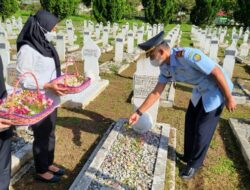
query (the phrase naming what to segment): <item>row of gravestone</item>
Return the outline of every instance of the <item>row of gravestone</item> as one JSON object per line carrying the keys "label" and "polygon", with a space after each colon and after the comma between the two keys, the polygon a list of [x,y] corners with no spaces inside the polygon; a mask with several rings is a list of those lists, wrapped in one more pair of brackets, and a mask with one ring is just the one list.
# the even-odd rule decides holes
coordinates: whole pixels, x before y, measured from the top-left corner
{"label": "row of gravestone", "polygon": [[[192,30],[191,31],[192,35],[192,39],[194,42],[194,46],[198,47],[199,48],[212,59],[217,62],[219,62],[218,58],[219,44],[223,43],[225,35],[227,34],[227,28],[221,29],[219,35],[220,33],[220,41],[218,38],[218,33],[216,27],[215,29],[207,28],[204,30],[198,27],[194,26],[192,26]],[[232,77],[233,72],[237,54],[238,54],[237,45],[238,40],[238,36],[234,30],[233,35],[232,44],[228,47],[225,50],[224,55],[225,57],[223,61],[223,68],[226,70],[230,77]],[[238,56],[242,57],[246,59],[248,57],[249,51],[249,43],[248,45],[249,32],[250,31],[246,30],[243,38],[243,42],[240,47],[240,52]]]}
{"label": "row of gravestone", "polygon": [[[137,44],[143,42],[145,37],[148,39],[157,34],[164,29],[164,25],[153,25],[153,28],[147,23],[146,30],[144,25],[141,26],[139,30],[137,30],[138,25],[133,23],[133,30],[131,29],[128,23],[120,28],[118,24],[115,22],[111,28],[109,21],[106,27],[101,23],[94,24],[93,22],[84,20],[83,30],[83,44],[85,44],[90,38],[94,40],[97,44],[102,43],[102,49],[107,49],[108,46],[110,51],[115,48],[115,54],[114,61],[119,62],[123,60],[124,45],[127,44],[127,53],[131,54],[135,53],[135,39]],[[62,31],[59,32],[56,40],[57,48],[60,58],[63,62],[65,59],[66,48],[67,50],[66,44],[69,44],[70,47],[75,46],[74,41],[76,40],[75,31],[76,30],[71,20],[66,20],[66,34]],[[111,45],[109,40],[115,38],[114,46]],[[74,49],[76,50],[79,48],[78,46]],[[102,33],[102,38],[101,36]],[[101,51],[104,52],[106,51]]]}
{"label": "row of gravestone", "polygon": [[23,27],[23,22],[22,17],[18,17],[18,19],[17,19],[13,16],[12,15],[11,19],[7,19],[5,23],[1,23],[1,20],[0,23],[0,32],[5,32],[6,30],[6,36],[7,34],[8,38],[13,39],[14,36],[14,39],[17,35],[18,34],[19,34]]}

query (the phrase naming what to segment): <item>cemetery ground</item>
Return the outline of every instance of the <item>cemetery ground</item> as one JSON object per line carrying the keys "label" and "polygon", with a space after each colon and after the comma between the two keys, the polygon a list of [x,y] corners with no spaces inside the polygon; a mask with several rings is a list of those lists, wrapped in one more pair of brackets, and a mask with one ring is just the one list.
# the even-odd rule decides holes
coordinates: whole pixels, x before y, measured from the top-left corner
{"label": "cemetery ground", "polygon": [[[132,109],[130,102],[132,85],[132,76],[135,70],[135,64],[132,64],[129,68],[120,75],[104,74],[101,77],[110,80],[110,86],[88,106],[83,110],[75,110],[59,109],[59,114],[56,132],[57,137],[56,148],[56,156],[55,163],[66,168],[66,174],[60,183],[50,185],[37,182],[33,180],[34,170],[33,168],[24,178],[14,185],[14,189],[18,190],[25,189],[42,189],[68,189],[75,178],[100,139],[103,133],[107,130],[111,123],[119,118],[128,117]],[[250,189],[250,183],[249,179],[250,175],[235,138],[229,126],[227,119],[231,117],[236,118],[245,118],[249,117],[250,107],[238,106],[237,110],[233,113],[229,113],[225,109],[212,141],[203,169],[199,172],[195,178],[189,181],[184,181],[178,176],[179,170],[185,166],[181,163],[177,162],[176,173],[176,189]],[[168,123],[177,129],[177,150],[183,151],[184,120],[186,109],[191,93],[191,87],[177,82],[176,91],[175,106],[172,108],[160,108],[158,118],[159,122]],[[234,76],[250,80],[249,72],[244,65],[237,65],[235,71]],[[166,176],[168,179],[168,170]],[[168,183],[165,188],[168,189]]]}
{"label": "cemetery ground", "polygon": [[[56,151],[55,164],[66,168],[66,174],[60,183],[56,184],[43,184],[38,182],[33,179],[34,171],[34,167],[20,180],[13,186],[14,189],[37,190],[51,189],[61,190],[68,189],[95,148],[103,135],[110,125],[112,123],[118,119],[129,117],[132,110],[131,97],[132,99],[132,91],[133,75],[135,71],[135,63],[132,63],[129,68],[121,74],[101,74],[101,78],[109,80],[110,84],[105,91],[101,94],[83,110],[69,109],[60,108],[59,110],[56,133]],[[225,108],[214,136],[205,161],[204,166],[195,177],[195,178],[189,181],[183,181],[179,176],[179,171],[184,167],[183,163],[177,162],[176,173],[176,189],[184,190],[187,189],[243,189],[250,189],[250,175],[236,139],[229,126],[228,118],[249,118],[250,107],[239,105],[234,113],[229,113]],[[183,148],[184,121],[186,110],[191,94],[191,86],[180,83],[176,84],[175,106],[171,108],[160,108],[158,115],[158,122],[168,123],[173,127],[177,129],[177,150],[182,152]],[[250,81],[250,71],[245,64],[235,64],[234,79],[238,78]],[[191,25],[186,24],[181,26],[182,35],[181,46],[192,46],[190,35]],[[83,19],[91,19],[88,17],[70,17],[74,23],[75,27],[80,29],[80,25]],[[100,58],[100,64],[113,58],[114,51],[107,54],[103,54]],[[29,16],[29,12],[20,11],[14,16],[22,16],[24,20]],[[82,37],[79,36],[81,32],[76,30],[77,39],[76,44],[82,46]],[[167,25],[164,31],[168,31],[176,25]],[[57,28],[61,29],[66,25],[63,20]],[[223,55],[223,49],[219,49],[219,57]],[[168,169],[166,172],[166,178],[170,178]],[[226,40],[231,41],[230,37],[226,37]],[[167,182],[165,190],[169,189]]]}

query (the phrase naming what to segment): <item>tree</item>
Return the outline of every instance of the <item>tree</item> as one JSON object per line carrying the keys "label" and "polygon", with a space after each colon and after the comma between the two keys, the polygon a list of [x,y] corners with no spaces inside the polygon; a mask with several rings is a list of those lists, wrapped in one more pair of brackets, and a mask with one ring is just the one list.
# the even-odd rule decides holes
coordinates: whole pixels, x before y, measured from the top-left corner
{"label": "tree", "polygon": [[17,0],[0,0],[0,14],[2,17],[3,22],[5,19],[6,18],[10,16],[15,13],[18,9],[19,5],[18,7],[18,3]]}
{"label": "tree", "polygon": [[248,0],[239,0],[237,1],[238,5],[238,8],[234,13],[235,20],[239,22],[244,24],[246,27],[249,26],[250,26],[250,16],[249,12],[250,8],[250,1]]}
{"label": "tree", "polygon": [[61,19],[62,19],[70,15],[73,15],[75,13],[76,9],[79,4],[80,1],[78,0],[40,0],[40,2],[43,8],[48,11],[54,14],[60,18]]}
{"label": "tree", "polygon": [[175,1],[171,0],[142,0],[143,8],[144,6],[145,17],[146,21],[150,23],[150,24],[159,23],[167,23],[172,20],[174,13],[174,11]]}
{"label": "tree", "polygon": [[176,0],[176,7],[178,10],[176,11],[185,11],[190,13],[193,8],[195,5],[195,0]]}
{"label": "tree", "polygon": [[221,8],[222,4],[222,0],[196,0],[196,5],[192,10],[190,17],[192,23],[196,25],[211,24],[212,22],[215,18],[216,14]]}
{"label": "tree", "polygon": [[118,21],[123,18],[124,14],[125,0],[93,0],[93,12],[94,16],[98,22],[101,22],[105,23],[108,21],[113,22]]}
{"label": "tree", "polygon": [[83,3],[88,7],[92,6],[91,5],[92,0],[82,0]]}

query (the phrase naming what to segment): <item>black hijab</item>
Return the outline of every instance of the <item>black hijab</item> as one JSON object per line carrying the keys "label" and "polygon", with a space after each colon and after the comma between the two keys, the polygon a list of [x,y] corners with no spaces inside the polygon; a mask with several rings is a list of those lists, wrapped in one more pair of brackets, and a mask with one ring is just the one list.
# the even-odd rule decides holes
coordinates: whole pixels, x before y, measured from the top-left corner
{"label": "black hijab", "polygon": [[2,99],[6,97],[7,93],[5,85],[5,82],[3,74],[3,65],[1,57],[0,58],[0,99]]}
{"label": "black hijab", "polygon": [[18,37],[17,42],[17,51],[19,51],[22,46],[27,44],[36,50],[44,56],[53,58],[55,62],[57,77],[61,76],[60,62],[58,54],[55,48],[51,43],[47,41],[44,34],[44,30],[51,32],[51,31],[56,25],[59,21],[59,19],[55,16],[49,12],[43,10],[39,10],[34,16],[30,16]]}

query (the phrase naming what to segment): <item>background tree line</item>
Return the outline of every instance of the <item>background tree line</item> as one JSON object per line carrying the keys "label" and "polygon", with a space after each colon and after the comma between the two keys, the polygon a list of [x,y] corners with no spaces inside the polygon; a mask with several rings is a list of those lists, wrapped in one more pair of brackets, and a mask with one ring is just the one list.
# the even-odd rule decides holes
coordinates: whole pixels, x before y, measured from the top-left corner
{"label": "background tree line", "polygon": [[[250,26],[250,15],[248,11],[250,10],[250,0],[40,0],[42,8],[50,11],[62,19],[70,15],[74,15],[79,4],[79,3],[83,3],[88,7],[92,6],[92,12],[95,18],[99,22],[108,22],[106,21],[116,22],[122,19],[131,19],[140,16],[147,22],[152,23],[170,23],[176,21],[178,12],[183,12],[190,16],[191,23],[198,25],[211,24],[214,20],[218,11],[222,10],[228,15],[235,19],[237,22],[242,23],[246,26]],[[20,6],[20,0],[0,0],[0,14],[3,20],[16,12]]]}

